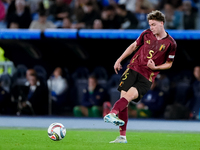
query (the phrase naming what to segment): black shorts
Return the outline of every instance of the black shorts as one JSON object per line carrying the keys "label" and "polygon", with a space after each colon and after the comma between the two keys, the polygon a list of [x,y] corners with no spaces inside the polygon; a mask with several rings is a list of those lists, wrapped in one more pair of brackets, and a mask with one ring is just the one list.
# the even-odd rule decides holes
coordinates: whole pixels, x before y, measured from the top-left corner
{"label": "black shorts", "polygon": [[150,89],[152,82],[151,82],[142,75],[139,73],[131,69],[127,68],[127,69],[123,74],[121,78],[120,83],[118,87],[119,92],[120,91],[122,90],[127,92],[131,87],[135,87],[138,91],[139,96],[138,97],[137,99],[133,100],[133,101],[137,103],[143,96],[144,95],[146,94],[149,89],[150,91]]}

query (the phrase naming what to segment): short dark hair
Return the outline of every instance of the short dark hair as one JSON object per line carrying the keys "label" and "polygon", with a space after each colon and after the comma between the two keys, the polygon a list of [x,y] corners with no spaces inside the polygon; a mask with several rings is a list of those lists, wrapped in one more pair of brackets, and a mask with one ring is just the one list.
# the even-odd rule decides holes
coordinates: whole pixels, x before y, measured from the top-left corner
{"label": "short dark hair", "polygon": [[165,15],[160,11],[156,10],[151,12],[147,15],[147,20],[150,21],[148,20],[153,20],[165,22]]}

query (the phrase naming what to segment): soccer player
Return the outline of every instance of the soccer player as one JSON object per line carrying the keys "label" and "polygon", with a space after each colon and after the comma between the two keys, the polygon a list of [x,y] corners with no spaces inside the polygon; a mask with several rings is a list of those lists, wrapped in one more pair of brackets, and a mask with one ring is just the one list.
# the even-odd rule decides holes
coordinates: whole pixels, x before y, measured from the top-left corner
{"label": "soccer player", "polygon": [[135,53],[127,67],[127,69],[123,74],[120,81],[118,89],[121,93],[121,97],[114,105],[112,109],[109,114],[104,117],[104,121],[119,126],[120,136],[116,138],[117,139],[109,143],[127,143],[126,134],[126,130],[128,119],[128,106],[131,101],[137,103],[141,98],[150,88],[152,83],[160,70],[165,70],[171,68],[175,55],[177,45],[174,39],[165,31],[164,27],[165,17],[163,13],[157,10],[154,11],[150,12],[147,16],[148,21],[150,28],[142,32],[136,41],[132,43],[116,61],[114,67],[115,72],[118,73],[119,70],[122,69],[121,62],[127,57],[135,51]]}

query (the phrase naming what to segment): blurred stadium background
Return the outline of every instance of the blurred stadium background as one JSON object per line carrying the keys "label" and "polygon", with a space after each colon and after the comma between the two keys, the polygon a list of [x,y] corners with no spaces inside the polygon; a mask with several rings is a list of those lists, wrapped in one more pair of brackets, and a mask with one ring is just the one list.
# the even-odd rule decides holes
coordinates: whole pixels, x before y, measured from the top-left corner
{"label": "blurred stadium background", "polygon": [[[114,0],[110,1],[106,0],[62,0],[53,0],[39,0],[35,1],[31,0],[0,0],[0,4],[5,8],[0,10],[0,17],[4,12],[4,17],[0,18],[0,52],[1,57],[0,68],[1,77],[0,116],[8,115],[15,116],[22,115],[35,116],[35,114],[23,113],[18,112],[20,109],[19,102],[23,101],[23,90],[21,88],[27,80],[26,75],[28,69],[34,68],[41,81],[47,84],[47,80],[51,78],[56,67],[61,67],[63,71],[63,77],[68,81],[68,91],[59,107],[54,108],[51,97],[46,104],[48,111],[41,116],[47,116],[56,115],[64,117],[74,117],[73,110],[74,106],[79,105],[82,98],[83,90],[87,85],[88,76],[96,70],[99,83],[107,90],[110,95],[110,101],[112,105],[117,99],[119,94],[116,90],[116,85],[111,85],[114,73],[113,66],[115,61],[121,54],[140,34],[145,29],[149,27],[145,19],[145,15],[152,10],[158,9],[164,12],[166,16],[172,18],[166,20],[166,30],[176,41],[178,46],[175,60],[172,69],[160,73],[169,79],[158,87],[166,93],[165,101],[159,115],[151,117],[147,114],[139,116],[139,118],[174,119],[199,120],[200,96],[200,84],[194,85],[196,80],[193,74],[194,67],[200,65],[199,56],[200,24],[199,22],[200,18],[199,14],[200,4],[199,0],[145,0],[141,3],[137,0],[132,0],[134,9],[129,8],[130,1]],[[45,27],[45,29],[26,27],[21,27],[19,19],[15,15],[9,20],[9,14],[16,13],[18,9],[16,5],[17,2],[27,7],[31,16],[30,26],[32,21],[37,21],[43,10],[47,16],[47,20],[53,23],[54,27]],[[109,10],[114,10],[114,14],[120,16],[116,11],[118,7],[124,10],[123,3],[125,7],[125,11],[129,11],[136,16],[138,21],[135,26],[125,27],[126,21],[119,17],[119,27],[107,26],[103,13]],[[84,12],[84,6],[90,6],[92,5],[99,14],[89,24],[88,16],[79,20],[76,12],[81,11],[85,15],[89,12]],[[61,3],[71,10],[65,9],[62,11],[70,13],[62,18],[56,19],[55,14],[51,14],[51,6],[56,7],[56,3]],[[171,106],[177,103],[176,112],[171,116],[165,116],[167,106]],[[64,27],[64,18],[70,18],[72,26]],[[102,22],[102,26],[94,27],[93,24],[97,19]],[[127,63],[131,57],[123,61],[123,69],[126,68]],[[9,24],[16,23],[15,29]],[[55,109],[59,109],[59,112],[51,112]],[[127,17],[132,25],[131,19]],[[41,107],[35,109],[46,109]],[[41,4],[45,6],[41,9]],[[6,99],[5,92],[7,93]],[[138,116],[133,117],[138,118]]]}

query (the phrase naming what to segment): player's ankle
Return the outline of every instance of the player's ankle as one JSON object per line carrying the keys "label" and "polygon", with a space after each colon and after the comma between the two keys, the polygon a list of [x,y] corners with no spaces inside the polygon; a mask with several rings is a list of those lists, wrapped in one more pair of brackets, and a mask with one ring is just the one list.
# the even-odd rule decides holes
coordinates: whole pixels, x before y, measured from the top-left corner
{"label": "player's ankle", "polygon": [[120,135],[120,137],[124,138],[126,141],[126,135]]}
{"label": "player's ankle", "polygon": [[118,113],[119,112],[115,110],[111,110],[110,113],[110,114],[114,114],[117,115]]}

